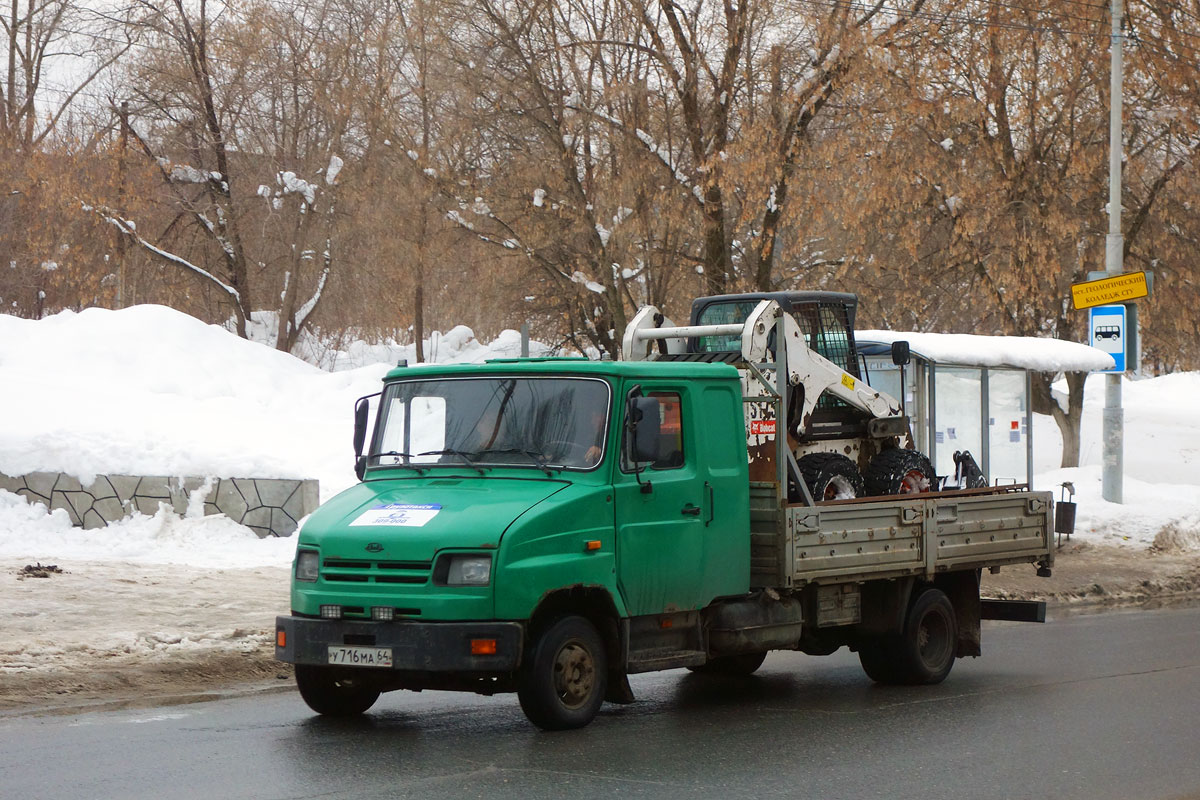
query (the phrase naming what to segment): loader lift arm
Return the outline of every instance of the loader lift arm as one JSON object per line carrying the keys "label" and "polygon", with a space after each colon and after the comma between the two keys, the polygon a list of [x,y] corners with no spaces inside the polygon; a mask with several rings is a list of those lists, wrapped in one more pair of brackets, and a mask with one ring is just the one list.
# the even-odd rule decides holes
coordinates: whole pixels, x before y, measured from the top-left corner
{"label": "loader lift arm", "polygon": [[808,347],[802,332],[795,320],[773,300],[762,300],[742,323],[695,326],[670,326],[659,310],[651,306],[643,307],[627,326],[623,339],[623,351],[627,360],[651,360],[655,358],[651,343],[667,339],[669,353],[684,352],[680,343],[689,337],[710,336],[740,336],[740,356],[747,364],[759,364],[768,361],[769,337],[780,321],[785,339],[787,385],[802,390],[801,432],[809,431],[812,413],[823,393],[828,392],[865,413],[874,420],[898,420],[880,429],[880,435],[899,435],[908,428],[898,401],[887,394],[876,390]]}

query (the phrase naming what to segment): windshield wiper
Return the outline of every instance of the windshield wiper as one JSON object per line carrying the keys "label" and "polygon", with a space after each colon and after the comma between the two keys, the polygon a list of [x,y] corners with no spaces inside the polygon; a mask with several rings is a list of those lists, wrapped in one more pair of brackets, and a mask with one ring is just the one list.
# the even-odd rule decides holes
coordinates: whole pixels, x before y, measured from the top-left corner
{"label": "windshield wiper", "polygon": [[418,454],[419,456],[438,455],[453,455],[462,458],[468,465],[476,470],[481,474],[486,474],[486,471],[482,468],[473,460],[473,456],[477,456],[479,453],[469,453],[459,450],[451,448],[436,450],[423,452]]}
{"label": "windshield wiper", "polygon": [[[408,461],[389,464],[382,464],[377,461],[375,466],[382,466],[392,468],[408,468],[413,469],[421,473],[428,469],[427,465],[421,465],[412,463]],[[413,458],[413,454],[399,451],[391,450],[375,453],[371,453],[366,456],[368,460],[372,458],[379,458],[391,456],[409,459]]]}
{"label": "windshield wiper", "polygon": [[477,456],[487,454],[522,454],[528,456],[543,472],[549,476],[553,475],[552,469],[549,465],[547,457],[541,452],[523,448],[490,448],[479,451],[475,455]]}

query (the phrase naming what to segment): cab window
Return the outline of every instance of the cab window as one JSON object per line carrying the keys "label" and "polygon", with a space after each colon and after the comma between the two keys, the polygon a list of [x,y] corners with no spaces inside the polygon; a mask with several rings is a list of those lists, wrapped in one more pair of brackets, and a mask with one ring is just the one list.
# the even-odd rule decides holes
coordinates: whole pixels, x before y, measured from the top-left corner
{"label": "cab window", "polygon": [[[681,396],[675,392],[649,391],[645,396],[657,399],[659,404],[659,458],[652,462],[641,462],[641,469],[663,470],[674,469],[684,466],[685,460]],[[630,455],[631,447],[627,436],[626,446],[622,448],[622,471],[633,472],[634,466]]]}

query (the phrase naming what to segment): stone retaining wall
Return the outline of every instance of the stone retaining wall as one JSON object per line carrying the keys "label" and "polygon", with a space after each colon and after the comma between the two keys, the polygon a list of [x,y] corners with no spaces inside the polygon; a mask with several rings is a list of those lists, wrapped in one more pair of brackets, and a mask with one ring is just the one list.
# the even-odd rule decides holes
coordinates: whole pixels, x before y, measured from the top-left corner
{"label": "stone retaining wall", "polygon": [[223,514],[255,531],[260,537],[289,535],[296,530],[298,520],[315,510],[319,502],[318,481],[293,479],[260,479],[108,475],[97,476],[91,484],[84,486],[75,478],[61,473],[38,472],[14,477],[0,474],[0,488],[43,504],[52,510],[61,508],[68,513],[74,525],[89,529],[99,528],[137,512],[147,515],[155,515],[163,502],[181,516],[188,509],[193,493],[210,486],[202,496],[205,514]]}

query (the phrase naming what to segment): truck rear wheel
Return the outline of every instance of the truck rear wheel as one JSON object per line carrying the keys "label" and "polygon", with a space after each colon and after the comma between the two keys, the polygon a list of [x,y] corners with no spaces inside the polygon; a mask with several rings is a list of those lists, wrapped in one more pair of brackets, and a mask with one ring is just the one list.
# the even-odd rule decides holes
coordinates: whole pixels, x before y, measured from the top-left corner
{"label": "truck rear wheel", "polygon": [[760,652],[723,656],[712,658],[703,665],[687,668],[691,671],[702,674],[737,676],[747,676],[753,674],[763,663],[767,654],[766,652]]}
{"label": "truck rear wheel", "polygon": [[941,590],[931,587],[920,593],[911,604],[901,634],[865,644],[859,649],[860,662],[869,677],[877,683],[905,685],[938,684],[946,678],[954,664],[957,647],[957,624],[953,607],[949,599]]}
{"label": "truck rear wheel", "polygon": [[538,636],[520,673],[518,684],[518,696],[522,709],[530,721],[544,730],[562,730],[580,728],[591,722],[598,712],[607,690],[607,658],[603,643],[594,626],[585,617],[567,616],[556,621]]}
{"label": "truck rear wheel", "polygon": [[867,494],[875,496],[920,493],[932,491],[937,488],[937,478],[934,468],[928,458],[918,451],[901,448],[890,448],[882,451],[872,459],[864,475]]}
{"label": "truck rear wheel", "polygon": [[798,467],[815,502],[856,498],[864,494],[864,480],[854,462],[841,453],[809,453],[798,460]]}
{"label": "truck rear wheel", "polygon": [[877,683],[888,685],[899,683],[893,666],[895,657],[890,641],[886,643],[873,642],[873,643],[861,645],[858,652],[861,665],[864,671],[871,680]]}
{"label": "truck rear wheel", "polygon": [[356,716],[368,710],[378,699],[380,692],[368,684],[364,678],[348,677],[330,668],[311,665],[295,665],[296,683],[303,700],[314,712],[329,716]]}

